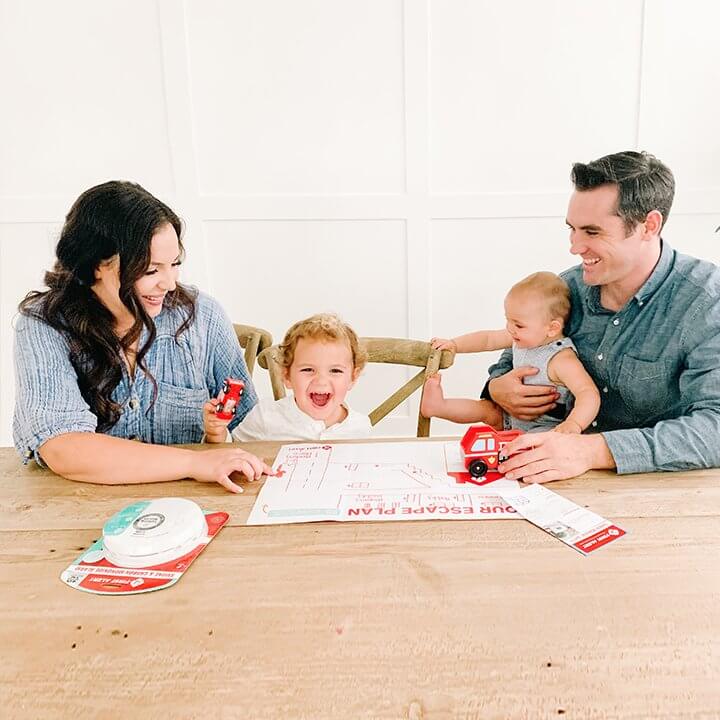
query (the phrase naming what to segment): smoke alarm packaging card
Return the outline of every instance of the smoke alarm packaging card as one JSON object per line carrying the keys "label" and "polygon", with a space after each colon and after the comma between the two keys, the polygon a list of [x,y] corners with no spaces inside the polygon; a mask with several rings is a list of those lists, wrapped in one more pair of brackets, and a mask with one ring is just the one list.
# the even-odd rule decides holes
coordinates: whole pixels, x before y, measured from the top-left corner
{"label": "smoke alarm packaging card", "polygon": [[499,490],[498,494],[523,517],[529,521],[584,555],[587,555],[625,535],[625,531],[593,512],[574,503],[540,484],[533,484],[518,490]]}
{"label": "smoke alarm packaging card", "polygon": [[122,595],[143,593],[169,587],[177,582],[196,558],[226,523],[229,517],[225,512],[203,512],[196,503],[180,498],[162,498],[154,500],[137,502],[123,509],[110,518],[103,528],[103,537],[96,541],[61,574],[61,580],[70,587],[92,593],[107,595]]}

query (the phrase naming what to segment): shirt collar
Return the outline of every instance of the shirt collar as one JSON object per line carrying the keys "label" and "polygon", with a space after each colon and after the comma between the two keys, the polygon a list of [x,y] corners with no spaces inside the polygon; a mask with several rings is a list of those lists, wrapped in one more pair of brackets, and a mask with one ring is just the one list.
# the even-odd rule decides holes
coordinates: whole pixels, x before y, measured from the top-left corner
{"label": "shirt collar", "polygon": [[674,252],[668,243],[661,238],[661,253],[658,261],[650,276],[637,292],[634,297],[638,304],[641,306],[651,298],[653,294],[657,291],[670,272],[674,257]]}
{"label": "shirt collar", "polygon": [[[638,290],[633,298],[641,308],[659,288],[671,270],[675,253],[669,244],[661,238],[661,253],[657,263],[647,280]],[[586,304],[589,310],[595,313],[614,313],[602,306],[600,300],[600,286],[589,286],[586,298]]]}

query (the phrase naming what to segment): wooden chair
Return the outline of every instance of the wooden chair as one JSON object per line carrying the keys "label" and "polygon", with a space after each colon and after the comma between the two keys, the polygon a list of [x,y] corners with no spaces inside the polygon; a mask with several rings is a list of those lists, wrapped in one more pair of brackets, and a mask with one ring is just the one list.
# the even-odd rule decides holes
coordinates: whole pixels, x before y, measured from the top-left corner
{"label": "wooden chair", "polygon": [[[450,367],[454,360],[454,353],[448,350],[440,351],[432,349],[429,342],[404,339],[364,337],[360,339],[368,354],[368,363],[385,363],[418,367],[422,369],[369,414],[371,424],[374,426],[414,393],[418,388],[422,388],[426,378],[442,369]],[[258,364],[269,372],[274,396],[276,400],[285,397],[286,393],[282,378],[282,369],[276,358],[277,346],[265,348],[258,356]],[[417,437],[429,437],[430,419],[423,416],[418,411]]]}
{"label": "wooden chair", "polygon": [[252,375],[257,356],[264,350],[272,345],[272,337],[270,333],[263,329],[248,325],[240,324],[233,324],[236,336],[240,345],[245,350],[245,359],[249,374]]}

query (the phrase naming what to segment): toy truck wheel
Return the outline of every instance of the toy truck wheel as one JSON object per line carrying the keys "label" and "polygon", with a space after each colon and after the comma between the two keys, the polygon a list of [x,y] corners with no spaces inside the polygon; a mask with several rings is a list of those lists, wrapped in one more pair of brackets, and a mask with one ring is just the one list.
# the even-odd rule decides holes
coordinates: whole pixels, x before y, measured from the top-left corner
{"label": "toy truck wheel", "polygon": [[468,465],[468,470],[470,474],[473,478],[479,478],[483,476],[487,473],[488,467],[484,461],[480,460],[474,460]]}

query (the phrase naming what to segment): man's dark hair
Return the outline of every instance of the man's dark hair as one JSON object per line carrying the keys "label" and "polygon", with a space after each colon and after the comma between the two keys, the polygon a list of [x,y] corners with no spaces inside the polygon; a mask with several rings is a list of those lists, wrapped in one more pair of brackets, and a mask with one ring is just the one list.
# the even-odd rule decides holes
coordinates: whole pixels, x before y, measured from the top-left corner
{"label": "man's dark hair", "polygon": [[572,168],[571,179],[577,191],[586,191],[605,185],[612,184],[618,186],[618,200],[617,215],[623,219],[628,233],[632,232],[638,223],[643,222],[650,211],[657,210],[662,214],[664,225],[669,215],[673,200],[675,185],[673,174],[669,168],[652,155],[646,152],[626,151],[605,156],[587,164],[575,163]]}

